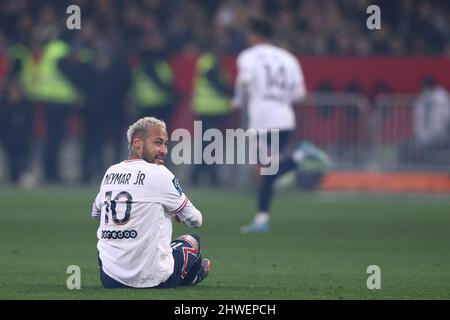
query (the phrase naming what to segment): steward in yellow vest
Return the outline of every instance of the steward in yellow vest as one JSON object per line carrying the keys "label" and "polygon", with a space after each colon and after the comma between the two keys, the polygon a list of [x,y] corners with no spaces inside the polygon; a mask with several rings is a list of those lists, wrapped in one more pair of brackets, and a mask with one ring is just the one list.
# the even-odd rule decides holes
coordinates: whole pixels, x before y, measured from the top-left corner
{"label": "steward in yellow vest", "polygon": [[[229,113],[230,113],[229,102],[232,92],[231,87],[226,83],[224,79],[226,75],[220,64],[218,56],[210,52],[200,55],[196,64],[196,68],[192,98],[192,108],[198,120],[202,121],[202,129],[206,131],[211,128],[223,130]],[[209,177],[209,181],[211,185],[217,185],[219,182],[217,169],[216,165],[199,164],[194,166],[191,175],[191,182],[195,185],[199,183],[200,176],[202,172],[206,173]]]}
{"label": "steward in yellow vest", "polygon": [[[136,118],[140,118],[146,116],[154,116],[168,122],[173,111],[178,101],[178,96],[174,86],[174,76],[172,68],[165,56],[163,47],[150,42],[149,46],[141,49],[132,65],[131,78],[131,98],[135,105],[137,110]],[[151,42],[153,38],[150,35],[145,41]]]}
{"label": "steward in yellow vest", "polygon": [[73,85],[64,75],[58,67],[59,60],[68,55],[70,51],[69,45],[60,40],[52,40],[45,45],[31,50],[25,46],[20,44],[14,45],[10,50],[11,57],[18,60],[20,64],[20,78],[23,89],[28,99],[33,102],[47,102],[72,105],[79,103],[81,101],[81,97]]}
{"label": "steward in yellow vest", "polygon": [[[123,158],[125,149],[122,133],[128,122],[127,98],[130,85],[130,69],[128,63],[126,48],[118,45],[114,45],[109,38],[102,34],[101,29],[94,20],[86,19],[77,37],[73,39],[71,54],[59,63],[61,69],[83,95],[85,97],[83,107],[80,111],[80,118],[83,122],[82,141],[80,160],[80,176],[82,184],[89,184],[99,179],[111,161],[118,162]],[[104,145],[110,145],[109,156],[105,151]]]}
{"label": "steward in yellow vest", "polygon": [[204,53],[197,60],[192,101],[193,112],[200,116],[210,116],[227,115],[229,112],[229,98],[232,94],[232,89],[224,82],[224,72],[220,66],[220,62],[217,56],[211,53]]}
{"label": "steward in yellow vest", "polygon": [[61,40],[57,39],[46,41],[37,37],[33,37],[29,46],[18,44],[12,46],[9,51],[10,58],[15,61],[13,71],[19,76],[21,88],[24,94],[31,104],[41,107],[45,117],[46,131],[46,136],[43,142],[43,151],[44,177],[46,182],[55,183],[61,182],[61,176],[59,170],[59,158],[62,144],[66,129],[66,120],[73,107],[81,102],[81,97],[71,82],[67,79],[59,68],[59,61],[70,53],[70,46]]}

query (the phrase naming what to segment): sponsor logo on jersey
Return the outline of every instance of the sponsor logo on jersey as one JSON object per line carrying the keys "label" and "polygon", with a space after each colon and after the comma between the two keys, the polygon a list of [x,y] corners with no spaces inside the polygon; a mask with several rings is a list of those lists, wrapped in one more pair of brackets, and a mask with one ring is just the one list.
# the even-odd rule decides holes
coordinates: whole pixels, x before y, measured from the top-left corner
{"label": "sponsor logo on jersey", "polygon": [[131,238],[133,239],[137,237],[137,231],[133,230],[115,231],[106,230],[102,230],[101,238],[104,239],[127,239]]}
{"label": "sponsor logo on jersey", "polygon": [[174,186],[178,192],[180,196],[181,196],[183,192],[181,187],[177,178],[174,178],[172,181],[172,182]]}

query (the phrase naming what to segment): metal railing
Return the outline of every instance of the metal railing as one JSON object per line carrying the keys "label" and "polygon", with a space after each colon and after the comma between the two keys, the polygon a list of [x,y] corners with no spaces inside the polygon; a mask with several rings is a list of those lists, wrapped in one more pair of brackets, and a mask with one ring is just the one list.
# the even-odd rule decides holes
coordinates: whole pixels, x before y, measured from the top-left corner
{"label": "metal railing", "polygon": [[317,144],[327,151],[333,159],[335,170],[364,170],[369,160],[368,156],[371,150],[370,142],[370,131],[368,127],[370,112],[370,103],[366,96],[361,94],[349,93],[311,93],[302,102],[300,106],[297,110],[297,137],[310,140]]}
{"label": "metal railing", "polygon": [[315,93],[308,96],[297,111],[298,119],[298,136],[312,141],[326,150],[334,160],[335,170],[397,171],[434,172],[448,172],[450,167],[450,138],[446,141],[439,141],[428,147],[419,146],[416,142],[414,129],[415,125],[414,102],[417,98],[417,95],[394,94],[380,94],[370,103],[367,97],[362,94],[334,93]]}
{"label": "metal railing", "polygon": [[[332,93],[316,92],[308,95],[296,109],[297,123],[297,130],[296,135],[298,139],[308,139],[326,150],[333,160],[333,170],[338,171],[402,172],[449,172],[450,164],[450,133],[448,140],[434,145],[428,148],[423,148],[415,146],[414,117],[414,106],[417,96],[400,94],[380,94],[371,101],[363,94],[351,93]],[[66,144],[68,152],[63,152],[65,171],[75,175],[79,172],[78,163],[76,155],[81,152],[79,146],[80,141],[74,141],[70,145]],[[0,145],[0,181],[7,175],[6,157]],[[40,156],[41,150],[35,150],[31,168],[33,172],[39,172],[41,165]],[[244,185],[249,179],[247,174],[233,174],[225,172],[228,180],[234,177],[241,177]],[[245,173],[249,169],[244,166],[227,166],[237,172],[241,170]],[[223,171],[229,170],[224,166]],[[71,175],[70,179],[77,180]]]}
{"label": "metal railing", "polygon": [[373,110],[371,114],[371,118],[373,129],[372,133],[374,154],[381,169],[392,171],[440,172],[448,172],[450,167],[450,136],[435,140],[426,145],[420,143],[416,137],[415,126],[416,117],[415,108],[416,95],[394,94],[376,96],[373,105]]}

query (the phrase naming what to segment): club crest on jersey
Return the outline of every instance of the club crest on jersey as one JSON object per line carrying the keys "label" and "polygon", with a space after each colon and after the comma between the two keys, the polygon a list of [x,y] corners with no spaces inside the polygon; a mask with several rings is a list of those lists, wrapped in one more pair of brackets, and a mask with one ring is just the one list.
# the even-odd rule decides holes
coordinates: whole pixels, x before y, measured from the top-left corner
{"label": "club crest on jersey", "polygon": [[181,187],[177,178],[174,178],[172,181],[172,182],[174,186],[178,192],[180,196],[181,196],[183,192]]}

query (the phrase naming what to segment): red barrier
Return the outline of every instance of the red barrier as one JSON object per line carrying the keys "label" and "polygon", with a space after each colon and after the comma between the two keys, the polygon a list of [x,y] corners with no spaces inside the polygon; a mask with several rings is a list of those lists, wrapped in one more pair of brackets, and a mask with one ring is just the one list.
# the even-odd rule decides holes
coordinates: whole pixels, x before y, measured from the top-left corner
{"label": "red barrier", "polygon": [[[450,57],[444,57],[371,57],[322,57],[300,56],[299,58],[304,72],[308,90],[315,90],[322,82],[327,80],[333,83],[336,90],[343,91],[350,82],[355,81],[359,83],[366,94],[370,94],[377,82],[384,81],[391,87],[394,92],[409,93],[417,93],[420,89],[420,79],[426,75],[434,75],[436,80],[450,90]],[[197,57],[189,55],[172,56],[171,63],[175,71],[176,87],[182,92],[187,94],[191,91]],[[229,56],[223,59],[223,66],[228,69],[234,79],[236,74],[235,57]],[[0,79],[6,74],[6,61],[5,56],[0,54]]]}
{"label": "red barrier", "polygon": [[[450,58],[442,57],[401,57],[317,57],[299,56],[304,73],[308,90],[315,91],[325,81],[330,82],[335,91],[344,91],[352,83],[357,83],[363,92],[371,98],[379,83],[383,82],[395,93],[418,93],[420,89],[420,80],[427,75],[433,75],[439,83],[450,90]],[[189,55],[172,56],[171,62],[175,75],[175,86],[184,96],[171,122],[171,128],[182,127],[192,130],[194,117],[190,108],[190,95],[192,88],[197,57]],[[236,75],[235,56],[228,56],[223,59],[223,65],[230,73],[233,80]],[[333,135],[337,132],[343,132],[342,136],[353,135],[355,133],[344,133],[345,122],[332,128],[328,135]],[[6,72],[6,60],[0,54],[0,81]],[[297,115],[298,117],[311,116],[318,118],[317,114],[310,110]],[[235,115],[230,120],[230,127],[237,126],[232,120],[236,120],[240,118]],[[331,120],[324,118],[316,119],[319,123]],[[409,125],[405,130],[408,136],[411,129]],[[385,139],[390,139],[390,133],[387,131]],[[322,140],[330,137],[317,137],[317,140]]]}
{"label": "red barrier", "polygon": [[[333,83],[336,90],[344,91],[349,83],[354,81],[359,83],[364,93],[370,95],[377,82],[384,81],[392,88],[393,92],[410,93],[417,93],[420,89],[420,79],[427,75],[433,75],[439,83],[450,89],[450,58],[442,57],[406,57],[402,58],[382,57],[304,57],[300,56],[299,59],[304,72],[307,86],[309,90],[315,90],[322,82],[327,80]],[[172,62],[176,76],[176,87],[186,94],[191,91],[196,58],[192,56],[174,56]],[[233,79],[236,74],[235,57],[225,57],[222,64],[231,72]]]}
{"label": "red barrier", "polygon": [[416,93],[420,91],[420,80],[427,75],[433,75],[439,83],[450,89],[450,58],[438,57],[393,58],[389,57],[384,58],[378,57],[356,58],[325,57],[299,57],[304,71],[307,85],[309,89],[315,89],[322,80],[327,79],[333,82],[337,90],[344,90],[349,82],[356,81],[360,84],[364,93],[370,95],[377,82],[384,81],[392,88],[393,92],[408,93]]}
{"label": "red barrier", "polygon": [[[392,93],[418,93],[420,89],[420,83],[423,76],[432,75],[443,86],[450,90],[450,58],[441,57],[317,57],[300,56],[299,59],[303,69],[308,90],[315,92],[324,81],[331,84],[334,91],[345,91],[350,84],[357,83],[363,93],[371,98],[380,90],[380,82],[384,90],[388,90]],[[296,133],[300,136],[306,136],[317,142],[328,140],[354,140],[356,135],[359,139],[363,139],[360,128],[353,129],[354,132],[349,132],[345,116],[338,112],[334,116],[343,118],[340,120],[323,117],[313,110],[306,109],[297,112],[298,122],[306,125]],[[191,92],[195,69],[196,56],[174,56],[171,62],[174,68],[176,76],[176,86],[186,97],[172,120],[172,127],[180,127],[191,128],[193,118],[189,103],[189,97]],[[383,140],[391,141],[397,139],[404,139],[412,134],[411,121],[402,121],[405,127],[401,137],[389,131],[389,123],[385,124],[388,128],[383,135]],[[234,80],[236,74],[235,57],[228,56],[223,59],[223,65],[230,73]],[[327,132],[323,133],[308,129],[308,123],[319,124],[328,122],[332,124]],[[394,121],[398,120],[395,114],[389,121]],[[308,116],[308,121],[301,121]]]}

